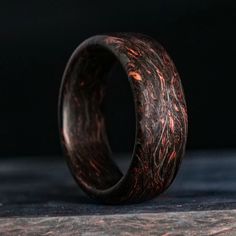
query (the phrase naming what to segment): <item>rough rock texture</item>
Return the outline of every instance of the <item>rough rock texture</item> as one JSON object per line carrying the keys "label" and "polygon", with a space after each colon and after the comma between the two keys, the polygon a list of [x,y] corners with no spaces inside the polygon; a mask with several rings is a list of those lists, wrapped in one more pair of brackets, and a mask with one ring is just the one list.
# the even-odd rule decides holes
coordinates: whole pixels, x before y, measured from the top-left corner
{"label": "rough rock texture", "polygon": [[[236,152],[196,152],[187,154],[176,180],[167,192],[152,200],[141,204],[114,206],[101,205],[85,196],[75,183],[69,172],[65,163],[61,158],[54,159],[36,158],[23,158],[0,160],[0,235],[109,235],[232,235],[236,235]],[[119,158],[123,167],[127,164],[127,159]]]}

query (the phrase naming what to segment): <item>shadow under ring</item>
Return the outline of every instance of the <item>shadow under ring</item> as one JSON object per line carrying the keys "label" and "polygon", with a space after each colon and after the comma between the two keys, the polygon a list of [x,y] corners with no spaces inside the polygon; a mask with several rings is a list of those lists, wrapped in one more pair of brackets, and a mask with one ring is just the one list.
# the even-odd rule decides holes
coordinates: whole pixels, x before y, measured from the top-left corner
{"label": "shadow under ring", "polygon": [[[163,47],[150,37],[144,35],[132,33],[116,33],[114,34],[93,36],[80,44],[71,57],[64,72],[60,91],[59,104],[59,122],[60,136],[70,170],[80,187],[91,197],[104,203],[112,204],[133,203],[153,198],[162,192],[171,184],[175,177],[184,153],[187,136],[187,110],[181,82],[177,71],[172,61]],[[132,159],[128,170],[124,176],[112,158],[112,154],[107,137],[104,119],[101,109],[101,105],[104,97],[106,78],[113,65],[117,61],[121,64],[127,75],[132,90],[135,108],[136,122],[136,131]]]}

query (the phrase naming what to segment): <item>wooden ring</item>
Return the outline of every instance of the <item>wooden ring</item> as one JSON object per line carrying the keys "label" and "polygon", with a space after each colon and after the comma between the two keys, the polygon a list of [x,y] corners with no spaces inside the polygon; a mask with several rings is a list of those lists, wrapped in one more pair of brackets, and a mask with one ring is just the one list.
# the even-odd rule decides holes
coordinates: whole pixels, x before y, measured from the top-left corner
{"label": "wooden ring", "polygon": [[[107,35],[99,35],[89,38],[79,45],[71,57],[65,70],[61,86],[59,102],[59,125],[62,144],[64,148],[69,166],[74,177],[80,186],[89,196],[105,203],[114,204],[138,202],[155,197],[162,192],[171,184],[175,177],[184,153],[187,136],[187,110],[183,91],[179,75],[172,61],[163,47],[150,37],[141,34],[129,33],[116,33]],[[136,135],[132,158],[128,171],[124,176],[111,157],[111,152],[105,130],[104,118],[100,108],[104,96],[105,78],[115,61],[120,62],[126,73],[132,89],[136,116]]]}

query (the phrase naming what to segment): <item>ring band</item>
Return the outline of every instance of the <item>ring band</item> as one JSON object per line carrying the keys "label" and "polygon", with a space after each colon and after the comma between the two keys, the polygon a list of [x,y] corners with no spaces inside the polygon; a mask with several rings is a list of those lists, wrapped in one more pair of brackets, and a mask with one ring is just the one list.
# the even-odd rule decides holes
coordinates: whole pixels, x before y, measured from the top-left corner
{"label": "ring band", "polygon": [[[151,38],[142,34],[128,33],[113,33],[115,34],[93,36],[80,44],[70,58],[64,73],[60,91],[59,104],[59,126],[61,139],[68,164],[75,179],[81,188],[91,197],[108,204],[133,203],[153,198],[165,190],[174,180],[184,153],[187,136],[187,110],[181,82],[177,71],[171,59],[161,45]],[[123,175],[111,157],[111,152],[105,129],[104,118],[100,108],[104,94],[105,78],[115,61],[120,62],[128,77],[133,94],[136,117],[136,131],[132,159],[128,171]]]}

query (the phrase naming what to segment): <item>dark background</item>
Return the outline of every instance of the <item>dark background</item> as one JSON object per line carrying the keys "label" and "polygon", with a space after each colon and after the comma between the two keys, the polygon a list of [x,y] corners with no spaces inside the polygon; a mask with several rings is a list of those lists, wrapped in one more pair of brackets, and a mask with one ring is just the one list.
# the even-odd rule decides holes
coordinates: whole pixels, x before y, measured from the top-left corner
{"label": "dark background", "polygon": [[[56,155],[61,152],[57,126],[57,98],[61,77],[66,63],[70,55],[77,45],[88,37],[99,33],[119,31],[131,31],[144,33],[153,37],[167,49],[174,61],[181,76],[187,100],[189,113],[189,134],[188,149],[205,148],[235,148],[236,114],[235,103],[236,97],[235,82],[236,78],[235,74],[236,42],[235,32],[236,28],[236,1],[182,0],[130,1],[76,1],[48,0],[46,1],[1,1],[0,8],[0,155]],[[114,90],[108,102],[108,106],[114,111],[116,106],[119,113],[111,112],[111,124],[118,124],[112,128],[113,150],[123,152],[128,150],[132,139],[132,118],[131,99],[127,99],[128,91],[124,84],[115,82],[113,86]]]}

